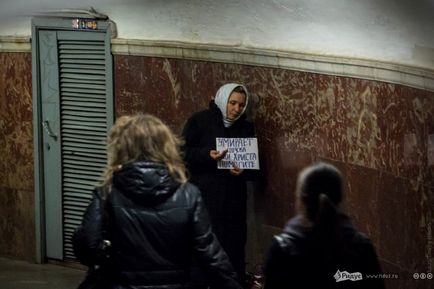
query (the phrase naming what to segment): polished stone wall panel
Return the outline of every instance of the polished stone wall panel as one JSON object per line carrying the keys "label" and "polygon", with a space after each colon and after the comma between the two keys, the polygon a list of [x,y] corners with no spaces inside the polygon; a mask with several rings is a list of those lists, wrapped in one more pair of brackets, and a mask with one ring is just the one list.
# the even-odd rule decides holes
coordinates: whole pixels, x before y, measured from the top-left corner
{"label": "polished stone wall panel", "polygon": [[252,108],[249,114],[255,121],[261,156],[261,183],[254,199],[261,203],[255,205],[255,215],[263,221],[262,229],[258,227],[256,231],[263,240],[267,240],[294,214],[295,206],[294,192],[297,174],[305,166],[315,161],[322,160],[335,164],[346,178],[344,210],[352,216],[357,227],[369,235],[378,251],[383,265],[390,269],[408,274],[414,270],[427,271],[432,258],[432,228],[433,211],[434,147],[434,93],[398,85],[375,81],[286,70],[282,69],[188,60],[116,55],[115,60],[115,91],[117,116],[141,111],[156,114],[170,125],[179,134],[186,119],[194,112],[206,108],[209,100],[221,85],[228,82],[239,82],[245,84],[251,93]]}
{"label": "polished stone wall panel", "polygon": [[115,67],[115,99],[116,115],[120,115],[141,112],[151,113],[162,118],[175,130],[179,132],[185,121],[193,111],[197,111],[207,106],[209,100],[213,94],[209,87],[215,86],[210,69],[211,65],[205,62],[196,63],[191,61],[186,61],[186,64],[181,66],[179,61],[164,59],[137,57],[128,57],[121,60]]}
{"label": "polished stone wall panel", "polygon": [[[329,161],[341,170],[346,178],[345,188],[347,193],[344,208],[354,219],[355,225],[372,238],[386,272],[401,272],[408,275],[414,272],[427,272],[432,266],[432,237],[434,170],[434,93],[404,86],[374,81],[271,68],[200,61],[116,55],[114,59],[116,116],[138,112],[151,112],[164,120],[179,134],[186,119],[194,112],[205,108],[219,86],[228,82],[240,82],[245,84],[251,93],[252,107],[251,116],[255,121],[261,156],[261,183],[255,194],[256,237],[263,247],[295,211],[294,193],[297,173],[305,166],[317,160]],[[0,53],[0,154],[3,160],[0,164],[0,254],[32,260],[35,254],[33,156],[31,77],[31,53]],[[389,280],[390,288],[405,288],[405,282],[394,283]]]}
{"label": "polished stone wall panel", "polygon": [[1,218],[0,225],[0,255],[30,260],[34,260],[35,254],[35,229],[33,152],[32,120],[31,53],[0,53],[0,153],[2,160],[0,164],[0,214]]}

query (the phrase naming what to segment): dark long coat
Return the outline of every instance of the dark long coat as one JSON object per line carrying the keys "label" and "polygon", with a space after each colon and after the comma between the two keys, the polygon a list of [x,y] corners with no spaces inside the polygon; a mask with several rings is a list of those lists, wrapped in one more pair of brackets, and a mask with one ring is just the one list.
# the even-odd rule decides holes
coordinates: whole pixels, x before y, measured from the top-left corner
{"label": "dark long coat", "polygon": [[246,233],[247,229],[246,222],[246,181],[255,178],[255,173],[250,170],[244,170],[240,176],[232,176],[228,170],[217,169],[217,163],[209,156],[210,150],[216,150],[216,137],[233,138],[254,137],[254,127],[252,123],[246,120],[244,114],[231,126],[227,128],[223,125],[222,113],[212,100],[208,109],[194,114],[187,122],[183,131],[185,142],[184,150],[186,163],[191,175],[191,182],[198,186],[202,194],[204,202],[210,216],[211,223],[218,239],[227,253],[238,274],[243,278],[245,269],[245,256],[244,249],[246,241]]}

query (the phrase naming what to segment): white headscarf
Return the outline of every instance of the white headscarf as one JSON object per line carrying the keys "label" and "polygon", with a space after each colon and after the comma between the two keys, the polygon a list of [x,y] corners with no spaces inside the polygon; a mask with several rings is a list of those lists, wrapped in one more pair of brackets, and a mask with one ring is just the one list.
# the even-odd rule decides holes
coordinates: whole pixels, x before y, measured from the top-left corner
{"label": "white headscarf", "polygon": [[[245,86],[240,84],[234,83],[229,83],[220,87],[217,92],[214,101],[215,103],[222,113],[223,117],[224,125],[225,127],[229,127],[240,117],[245,113],[247,106],[249,97],[248,96],[248,92]],[[243,109],[243,110],[236,119],[232,120],[227,119],[227,104],[230,96],[233,90],[240,85],[244,89],[246,97],[246,103]]]}

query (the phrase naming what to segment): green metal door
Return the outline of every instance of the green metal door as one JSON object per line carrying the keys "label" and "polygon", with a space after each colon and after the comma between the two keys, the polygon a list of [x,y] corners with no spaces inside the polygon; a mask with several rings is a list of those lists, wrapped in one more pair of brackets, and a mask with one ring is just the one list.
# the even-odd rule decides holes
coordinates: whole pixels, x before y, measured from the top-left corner
{"label": "green metal door", "polygon": [[41,151],[43,191],[42,195],[45,233],[45,254],[47,258],[62,260],[74,259],[71,242],[71,237],[74,230],[81,221],[82,216],[91,198],[92,190],[101,175],[106,163],[106,149],[105,142],[107,133],[113,122],[112,75],[109,37],[104,32],[41,30],[38,33],[39,63],[39,77],[41,108]]}

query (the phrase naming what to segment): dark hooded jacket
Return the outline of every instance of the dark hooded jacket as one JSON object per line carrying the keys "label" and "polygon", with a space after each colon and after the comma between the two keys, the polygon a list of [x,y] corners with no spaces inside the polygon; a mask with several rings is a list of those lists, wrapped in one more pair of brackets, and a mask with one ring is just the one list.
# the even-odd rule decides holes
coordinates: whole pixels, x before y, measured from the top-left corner
{"label": "dark hooded jacket", "polygon": [[[343,215],[339,215],[333,231],[325,234],[306,227],[302,225],[302,218],[298,216],[290,220],[285,227],[282,233],[274,237],[264,268],[265,280],[265,289],[317,288],[362,288],[371,289],[384,288],[384,282],[379,276],[382,272],[373,246],[368,237],[354,228],[349,218]],[[336,282],[344,271],[351,273],[361,273],[363,279],[354,281],[348,280]]]}
{"label": "dark hooded jacket", "polygon": [[191,182],[198,186],[202,193],[205,205],[209,213],[213,228],[224,249],[227,253],[238,274],[242,277],[245,264],[244,249],[246,238],[246,181],[255,179],[255,172],[246,169],[240,176],[232,176],[228,170],[218,170],[216,161],[209,156],[210,150],[216,150],[216,137],[234,138],[255,137],[253,124],[243,115],[229,127],[224,126],[222,113],[213,100],[209,105],[209,109],[195,113],[187,122],[183,131],[185,142],[184,151],[186,164],[191,174]]}
{"label": "dark hooded jacket", "polygon": [[[76,230],[73,240],[75,253],[79,261],[88,266],[100,262],[102,238],[111,240],[110,257],[110,266],[113,288],[119,289],[124,288],[134,289],[157,288],[188,288],[190,263],[194,253],[207,271],[210,282],[220,288],[241,288],[235,280],[235,274],[227,257],[211,230],[206,211],[203,205],[200,191],[190,183],[180,185],[170,176],[166,167],[160,164],[149,162],[137,162],[124,166],[121,170],[114,173],[112,185],[106,201],[102,201],[100,190],[96,190],[93,199],[86,212],[82,223]],[[102,218],[101,207],[104,203],[107,217]],[[103,225],[103,219],[107,220],[107,225]],[[104,233],[103,227],[107,227],[107,233]]]}

